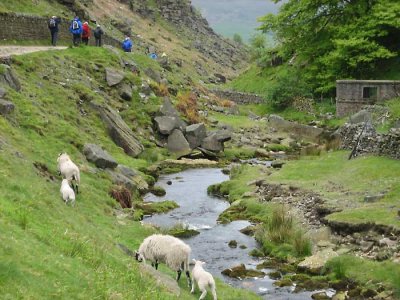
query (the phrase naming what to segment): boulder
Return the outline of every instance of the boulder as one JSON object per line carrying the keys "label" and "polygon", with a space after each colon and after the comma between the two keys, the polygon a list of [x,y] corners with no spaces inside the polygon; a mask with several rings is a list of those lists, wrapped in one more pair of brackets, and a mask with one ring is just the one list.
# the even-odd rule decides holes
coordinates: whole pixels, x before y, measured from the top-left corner
{"label": "boulder", "polygon": [[265,273],[261,271],[249,269],[246,269],[245,265],[244,264],[240,264],[240,265],[227,269],[223,270],[221,273],[232,278],[236,278],[240,279],[245,278],[260,277],[264,277]]}
{"label": "boulder", "polygon": [[210,134],[205,138],[204,139],[201,144],[201,148],[202,148],[208,151],[217,152],[223,151],[224,147],[222,142],[218,141],[216,134],[214,132]]}
{"label": "boulder", "polygon": [[131,101],[133,93],[132,87],[130,85],[126,84],[122,84],[119,90],[120,96],[123,100],[130,101]]}
{"label": "boulder", "polygon": [[130,168],[126,166],[122,165],[119,164],[116,169],[116,171],[120,172],[122,174],[127,177],[133,177],[139,175],[139,173],[137,171]]}
{"label": "boulder", "polygon": [[362,123],[367,122],[372,122],[372,114],[366,110],[360,110],[360,111],[349,117],[349,123],[354,124]]}
{"label": "boulder", "polygon": [[118,164],[115,160],[107,151],[103,150],[100,146],[93,144],[85,144],[83,150],[84,155],[85,155],[87,160],[94,163],[98,168],[103,168],[101,169],[109,168],[114,169]]}
{"label": "boulder", "polygon": [[164,97],[164,101],[162,107],[161,105],[160,111],[161,115],[166,116],[175,117],[179,117],[179,113],[178,112],[173,105],[168,97]]}
{"label": "boulder", "polygon": [[118,146],[122,147],[127,154],[133,157],[136,157],[143,151],[144,147],[135,136],[132,131],[119,115],[119,114],[106,104],[101,105],[91,101],[91,107],[98,111],[102,120],[107,127],[109,134],[112,139]]}
{"label": "boulder", "polygon": [[15,90],[18,91],[22,90],[21,89],[21,85],[15,73],[11,68],[10,66],[4,64],[0,64],[0,87],[1,85],[5,86],[9,86]]}
{"label": "boulder", "polygon": [[2,115],[6,115],[10,113],[15,110],[15,105],[11,102],[4,100],[0,98],[0,114]]}
{"label": "boulder", "polygon": [[323,268],[327,261],[333,258],[338,256],[338,253],[329,248],[317,252],[313,255],[306,258],[301,262],[298,265],[298,269],[306,271],[312,274],[321,274]]}
{"label": "boulder", "polygon": [[199,124],[194,124],[186,127],[186,137],[188,141],[191,148],[193,149],[201,145],[201,144],[203,140],[206,136],[206,129],[204,124],[202,123],[197,123]]}
{"label": "boulder", "polygon": [[135,182],[122,174],[109,169],[108,168],[107,172],[110,176],[113,183],[113,184],[120,185],[124,186],[131,191],[136,191],[137,189]]}
{"label": "boulder", "polygon": [[161,77],[160,73],[156,71],[151,68],[146,68],[144,72],[145,72],[145,74],[158,83],[162,82],[161,81]]}
{"label": "boulder", "polygon": [[216,140],[222,143],[223,143],[232,139],[232,135],[231,131],[227,130],[219,130],[215,132]]}
{"label": "boulder", "polygon": [[168,137],[168,141],[167,146],[168,150],[181,156],[189,154],[192,151],[188,142],[181,131],[177,129],[174,129],[170,136]]}
{"label": "boulder", "polygon": [[154,119],[158,132],[159,132],[164,135],[170,135],[174,129],[180,128],[179,127],[180,120],[176,117],[163,116],[161,117],[157,117]]}
{"label": "boulder", "polygon": [[149,96],[152,92],[152,90],[149,84],[145,81],[143,81],[141,87],[141,93],[142,93],[147,96]]}
{"label": "boulder", "polygon": [[118,165],[116,169],[114,170],[116,171],[124,176],[128,179],[130,180],[129,185],[135,185],[141,194],[148,192],[149,188],[148,184],[142,176],[135,170],[123,165]]}
{"label": "boulder", "polygon": [[5,96],[7,92],[4,88],[0,87],[0,98],[4,98],[4,96]]}
{"label": "boulder", "polygon": [[311,126],[288,121],[279,116],[275,115],[270,115],[268,118],[268,125],[274,128],[279,131],[289,132],[290,133],[297,137],[295,138],[313,141],[319,141],[320,137],[323,132],[323,129]]}
{"label": "boulder", "polygon": [[124,73],[111,68],[106,68],[106,80],[109,87],[114,86],[120,83],[124,78]]}

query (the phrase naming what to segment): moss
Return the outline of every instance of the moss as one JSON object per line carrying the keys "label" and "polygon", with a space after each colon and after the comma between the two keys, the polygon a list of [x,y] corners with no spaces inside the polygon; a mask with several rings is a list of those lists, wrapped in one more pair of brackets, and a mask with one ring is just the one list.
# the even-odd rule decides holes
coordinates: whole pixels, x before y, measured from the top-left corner
{"label": "moss", "polygon": [[166,195],[166,193],[165,189],[159,186],[153,186],[150,190],[151,193],[155,195],[160,197]]}
{"label": "moss", "polygon": [[165,213],[169,211],[179,207],[179,206],[176,202],[168,200],[160,202],[136,202],[134,203],[134,207],[135,209],[139,209],[146,215],[150,215],[154,214]]}

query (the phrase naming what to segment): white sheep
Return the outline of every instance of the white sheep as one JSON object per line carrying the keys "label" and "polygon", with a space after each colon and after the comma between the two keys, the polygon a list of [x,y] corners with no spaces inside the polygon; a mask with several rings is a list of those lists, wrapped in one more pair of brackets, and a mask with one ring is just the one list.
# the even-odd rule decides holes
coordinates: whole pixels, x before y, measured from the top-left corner
{"label": "white sheep", "polygon": [[73,206],[75,205],[75,195],[74,190],[70,187],[69,182],[67,179],[63,179],[62,181],[60,190],[62,197],[66,204],[70,201]]}
{"label": "white sheep", "polygon": [[202,293],[199,299],[200,300],[204,299],[206,297],[207,291],[207,287],[209,288],[213,296],[213,300],[217,300],[216,289],[216,287],[214,279],[212,275],[208,272],[204,270],[203,265],[206,263],[199,260],[197,260],[193,259],[195,265],[192,271],[192,279],[193,277],[191,293],[194,293],[195,288],[195,284],[196,282],[199,288]]}
{"label": "white sheep", "polygon": [[189,287],[191,283],[189,270],[189,260],[191,249],[189,246],[179,239],[169,235],[153,234],[145,239],[141,244],[138,251],[136,253],[136,260],[141,261],[149,260],[156,269],[158,268],[158,263],[164,263],[173,270],[177,271],[177,276],[176,280],[179,281],[182,271],[185,271]]}
{"label": "white sheep", "polygon": [[[68,154],[64,153],[60,153],[57,160],[59,173],[66,179],[72,183],[72,187],[77,194],[78,192],[78,187],[80,183],[80,173],[79,169],[72,161],[68,155]],[[72,182],[73,179],[75,182],[75,186]]]}

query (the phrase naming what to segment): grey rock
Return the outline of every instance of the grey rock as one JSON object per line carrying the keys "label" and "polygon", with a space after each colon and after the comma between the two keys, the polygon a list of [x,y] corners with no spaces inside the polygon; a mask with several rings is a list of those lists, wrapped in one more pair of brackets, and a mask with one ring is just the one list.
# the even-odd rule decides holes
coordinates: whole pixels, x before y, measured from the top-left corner
{"label": "grey rock", "polygon": [[150,68],[148,68],[144,70],[145,74],[158,83],[160,83],[161,79],[161,77],[160,73]]}
{"label": "grey rock", "polygon": [[133,132],[119,115],[119,114],[106,104],[101,105],[93,102],[91,102],[91,107],[98,111],[102,120],[107,127],[109,135],[116,144],[124,149],[125,153],[133,157],[136,157],[143,151],[144,147],[135,136]]}
{"label": "grey rock", "polygon": [[168,141],[167,146],[168,150],[181,156],[189,154],[192,151],[188,142],[181,131],[177,129],[174,129],[170,136],[168,137]]}
{"label": "grey rock", "polygon": [[118,185],[122,185],[124,186],[131,191],[133,191],[137,190],[137,187],[134,181],[130,179],[122,174],[108,169],[107,172],[110,175],[112,183]]}
{"label": "grey rock", "polygon": [[366,110],[360,110],[360,111],[351,116],[350,115],[349,123],[354,124],[362,123],[367,122],[372,122],[372,114]]}
{"label": "grey rock", "polygon": [[141,87],[141,89],[140,89],[142,93],[146,96],[149,96],[152,92],[152,90],[148,83],[145,81],[143,81]]}
{"label": "grey rock", "polygon": [[0,87],[0,98],[4,98],[7,92],[6,91],[4,88]]}
{"label": "grey rock", "polygon": [[169,98],[168,97],[164,97],[163,105],[161,106],[160,111],[161,115],[166,116],[175,117],[179,117],[179,113],[178,112],[172,104]]}
{"label": "grey rock", "polygon": [[361,249],[363,252],[367,252],[371,250],[374,245],[374,242],[370,241],[362,241],[360,244]]}
{"label": "grey rock", "polygon": [[0,98],[0,114],[2,115],[6,115],[10,113],[15,110],[15,105],[11,102],[4,100]]}
{"label": "grey rock", "polygon": [[224,147],[222,142],[218,140],[216,135],[214,131],[213,133],[209,134],[206,138],[205,137],[201,144],[201,148],[205,148],[204,149],[209,151],[218,152],[223,151]]}
{"label": "grey rock", "polygon": [[0,87],[1,85],[5,86],[9,86],[15,90],[18,91],[22,90],[21,89],[21,85],[17,76],[10,66],[4,64],[0,64],[0,70],[4,70],[0,72]]}
{"label": "grey rock", "polygon": [[120,83],[124,78],[124,73],[111,68],[106,68],[106,80],[109,87],[114,86]]}
{"label": "grey rock", "polygon": [[126,166],[122,165],[118,165],[116,169],[116,170],[122,174],[127,177],[133,177],[139,175],[139,173],[137,171],[130,168]]}
{"label": "grey rock", "polygon": [[131,86],[127,84],[122,84],[119,90],[120,96],[123,99],[127,101],[131,101],[132,99],[133,91]]}
{"label": "grey rock", "polygon": [[179,128],[180,122],[180,120],[179,119],[175,117],[164,116],[162,117],[157,117],[154,119],[157,129],[160,133],[164,135],[168,135],[172,133],[173,130]]}
{"label": "grey rock", "polygon": [[383,198],[386,195],[382,194],[377,194],[379,195],[366,195],[364,198],[364,202],[376,202]]}
{"label": "grey rock", "polygon": [[118,164],[115,160],[107,151],[103,150],[100,146],[93,144],[85,144],[83,150],[83,152],[86,157],[88,161],[92,162],[99,168],[104,168],[102,169],[109,168],[114,169]]}
{"label": "grey rock", "polygon": [[188,141],[191,148],[193,149],[201,145],[201,144],[203,140],[206,136],[206,128],[204,124],[202,123],[197,123],[199,124],[194,124],[186,127],[186,137]]}
{"label": "grey rock", "polygon": [[282,168],[282,167],[284,164],[284,162],[282,161],[272,161],[271,163],[271,167],[276,168]]}
{"label": "grey rock", "polygon": [[219,130],[215,132],[216,140],[222,143],[226,142],[232,139],[232,133],[228,130]]}

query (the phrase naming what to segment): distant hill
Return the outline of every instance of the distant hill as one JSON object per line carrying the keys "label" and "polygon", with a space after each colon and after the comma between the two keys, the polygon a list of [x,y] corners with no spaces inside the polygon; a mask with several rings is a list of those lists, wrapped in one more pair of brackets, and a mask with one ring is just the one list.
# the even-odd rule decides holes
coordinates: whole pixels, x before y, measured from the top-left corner
{"label": "distant hill", "polygon": [[258,25],[257,18],[268,13],[276,13],[280,5],[275,4],[271,1],[265,0],[217,0],[219,1],[211,0],[192,0],[192,4],[201,11],[202,15],[208,20],[212,28],[218,33],[227,37],[232,37],[234,33],[239,33],[246,41],[254,33],[255,29]]}

